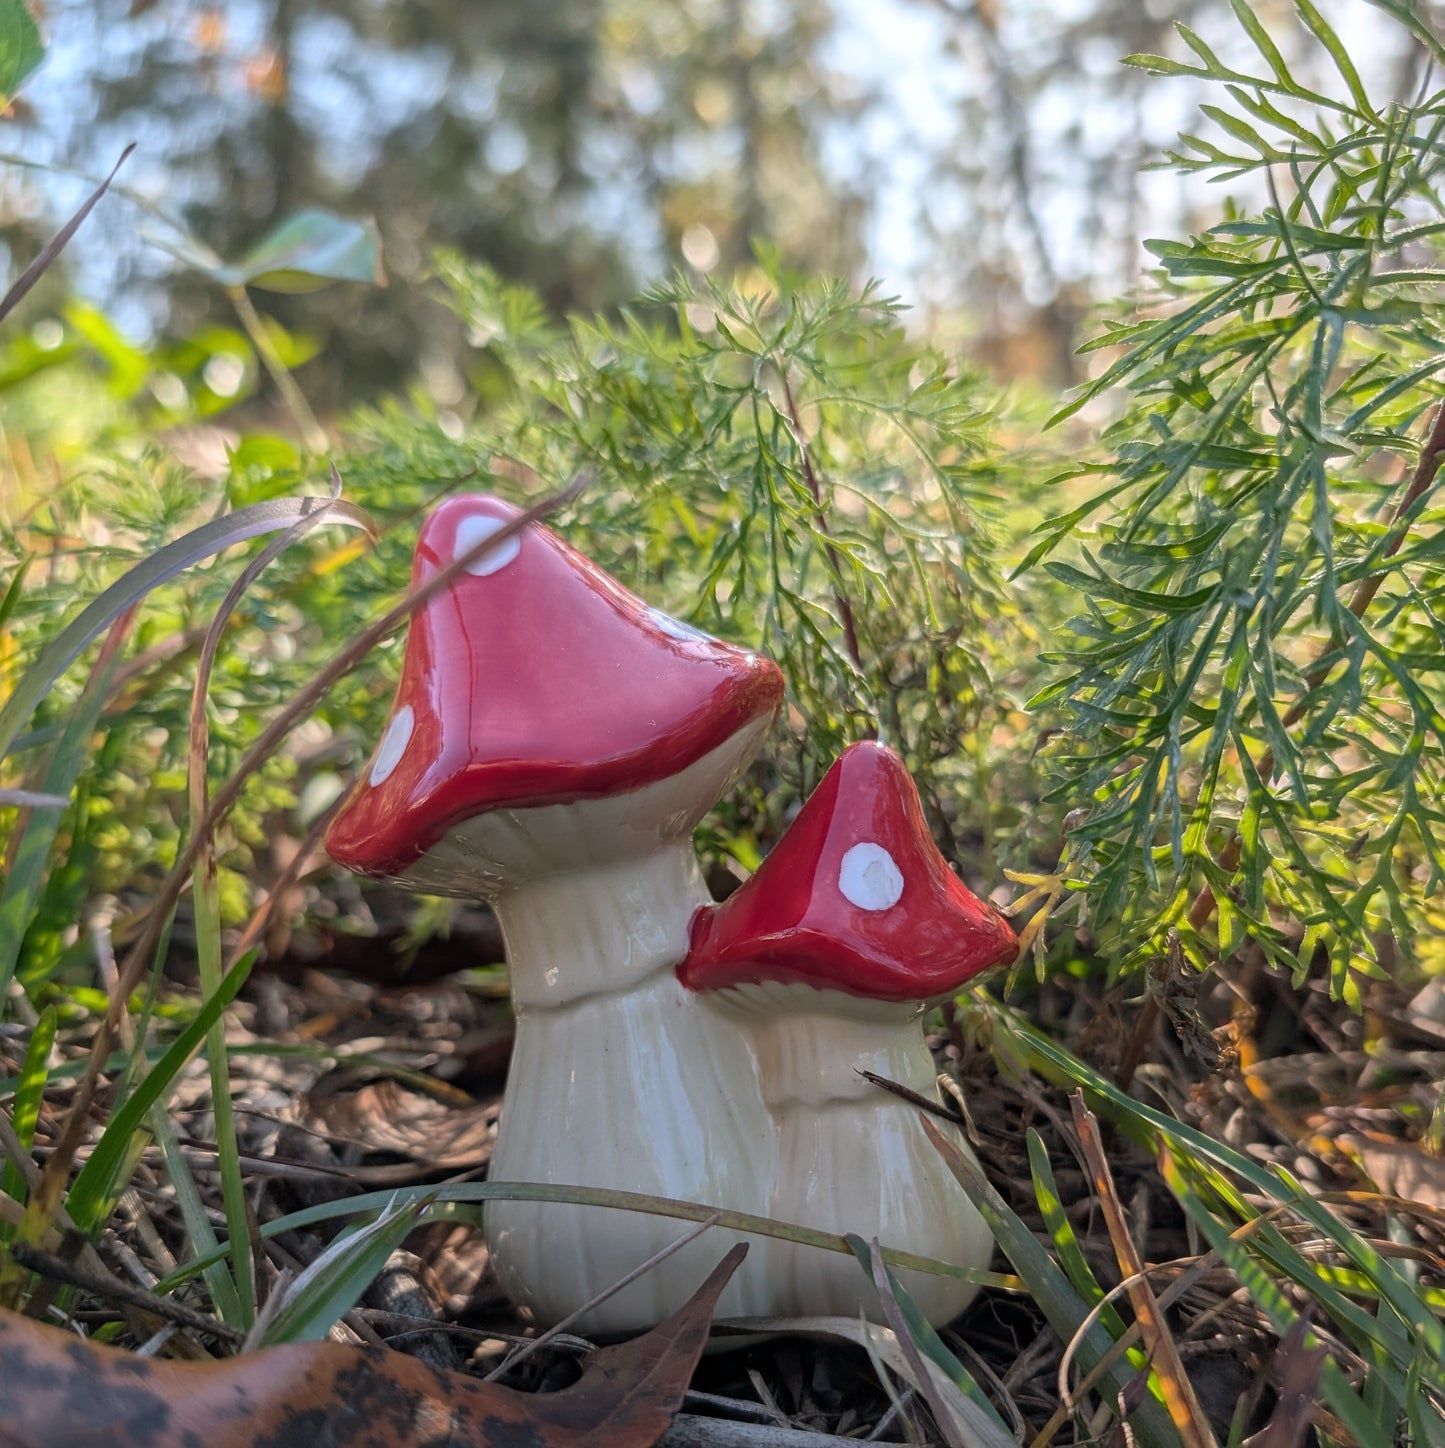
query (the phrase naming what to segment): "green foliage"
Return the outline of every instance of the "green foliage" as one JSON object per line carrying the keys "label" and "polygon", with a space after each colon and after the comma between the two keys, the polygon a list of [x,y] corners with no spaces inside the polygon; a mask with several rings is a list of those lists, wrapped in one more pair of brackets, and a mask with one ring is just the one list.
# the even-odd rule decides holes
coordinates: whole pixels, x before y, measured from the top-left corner
{"label": "green foliage", "polygon": [[44,50],[37,26],[23,0],[0,0],[0,107],[4,107],[43,60]]}
{"label": "green foliage", "polygon": [[[6,1086],[22,1154],[45,1094],[77,1064],[50,1062],[57,1036],[105,1008],[84,923],[97,895],[122,888],[141,894],[182,849],[209,792],[327,659],[403,589],[420,519],[448,491],[486,488],[529,501],[580,474],[592,480],[554,525],[639,593],[692,623],[779,659],[791,706],[774,752],[709,829],[708,849],[753,867],[799,799],[848,741],[876,732],[908,757],[944,850],[989,885],[1004,862],[1048,895],[1061,817],[1070,813],[1070,880],[1112,968],[1122,974],[1163,951],[1171,931],[1201,964],[1247,945],[1302,973],[1325,951],[1340,993],[1437,934],[1444,858],[1440,454],[1441,203],[1445,91],[1374,101],[1321,13],[1299,0],[1299,21],[1337,83],[1306,87],[1246,0],[1231,3],[1260,63],[1236,70],[1181,28],[1193,60],[1135,57],[1142,69],[1220,86],[1210,136],[1185,136],[1169,164],[1274,196],[1188,241],[1156,241],[1157,288],[1097,338],[1101,372],[1060,414],[1074,462],[1044,467],[986,381],[907,333],[891,300],[789,272],[768,253],[732,287],[674,279],[620,314],[554,319],[538,294],[447,253],[434,268],[468,344],[470,411],[392,400],[351,419],[339,463],[349,497],[384,525],[375,544],[308,541],[269,574],[210,562],[217,551],[294,522],[317,483],[315,420],[283,381],[310,346],[255,315],[244,289],[307,268],[315,279],[370,278],[370,232],[301,217],[232,270],[201,262],[231,293],[242,323],[141,349],[79,302],[3,342],[8,446],[0,550],[14,571],[0,606],[0,749],[13,784],[48,797],[22,815],[5,799],[7,877],[0,891],[0,985],[34,1025]],[[1428,1443],[1444,1385],[1440,1297],[1287,1176],[1133,1101],[994,1000],[978,999],[971,1020],[991,1026],[996,1054],[1086,1093],[1128,1133],[1164,1147],[1162,1174],[1183,1215],[1281,1333],[1303,1332],[1301,1303],[1332,1347],[1320,1391],[1358,1442],[1389,1442],[1401,1422]],[[206,997],[198,1013],[138,990],[135,1046],[104,1064],[117,1086],[111,1117],[64,1203],[81,1231],[98,1232],[147,1142],[162,1153],[191,1255],[221,1316],[243,1326],[252,1318],[251,1243],[234,1130],[217,1114],[230,1240],[220,1244],[166,1108],[177,1074],[205,1043],[220,1096],[227,1078],[222,1016],[250,961],[222,974],[222,934],[261,893],[255,863],[281,816],[291,838],[340,790],[380,733],[401,655],[394,643],[348,677],[250,782],[196,872],[189,914]],[[1133,1425],[1143,1441],[1173,1443],[1165,1389],[1080,1247],[1041,1138],[1029,1138],[1029,1169],[1052,1251],[965,1160],[955,1164],[1043,1312],[1112,1395],[1142,1392]],[[416,1217],[535,1190],[484,1183],[334,1204],[263,1225],[261,1237],[364,1210],[386,1212],[296,1283],[275,1337],[323,1332]],[[247,427],[207,469],[184,467],[155,437],[250,398],[267,369],[293,410],[297,437]],[[197,749],[185,811],[190,695],[202,638],[227,622],[203,700],[210,747]],[[909,1337],[964,1393],[973,1380],[898,1298]],[[726,1224],[842,1251],[841,1240],[730,1214]],[[128,654],[94,654],[99,635],[138,604]],[[997,565],[1056,496],[1010,584]],[[29,1176],[11,1161],[0,1186],[15,1203],[35,1207]],[[1379,5],[1438,53],[1410,6]],[[557,1189],[552,1197],[618,1206],[617,1194]],[[423,905],[415,932],[445,919]],[[1077,442],[1097,421],[1103,447]]]}
{"label": "green foliage", "polygon": [[1427,898],[1445,882],[1445,726],[1437,680],[1445,654],[1435,436],[1421,451],[1441,399],[1440,180],[1445,90],[1376,105],[1364,92],[1343,44],[1310,4],[1299,15],[1338,72],[1339,94],[1310,90],[1293,80],[1261,23],[1242,0],[1233,7],[1265,65],[1253,74],[1227,68],[1192,31],[1180,29],[1199,66],[1135,56],[1136,65],[1216,80],[1229,104],[1205,109],[1224,133],[1219,142],[1186,135],[1171,164],[1222,179],[1257,176],[1279,195],[1260,215],[1237,212],[1190,242],[1156,241],[1159,293],[1130,320],[1108,326],[1092,345],[1114,359],[1060,416],[1076,413],[1122,387],[1127,403],[1105,432],[1106,456],[1070,474],[1108,479],[1090,501],[1045,526],[1031,566],[1073,540],[1074,559],[1048,561],[1048,572],[1076,594],[1077,613],[1047,659],[1058,675],[1034,701],[1066,708],[1072,727],[1054,752],[1060,800],[1089,811],[1073,832],[1095,913],[1114,958],[1130,962],[1159,953],[1165,932],[1176,927],[1197,962],[1233,952],[1249,936],[1274,960],[1302,969],[1327,950],[1337,992],[1393,952],[1409,955]]}
{"label": "green foliage", "polygon": [[318,290],[338,281],[385,282],[380,267],[380,241],[374,223],[343,218],[316,209],[290,215],[246,252],[238,262],[229,265],[191,239],[170,248],[176,256],[223,288],[254,286],[266,290],[291,293]]}
{"label": "green foliage", "polygon": [[404,508],[408,530],[383,552],[393,580],[400,577],[420,498],[457,484],[525,494],[586,471],[596,479],[556,525],[635,590],[703,629],[760,649],[784,667],[795,726],[777,761],[788,786],[773,808],[809,788],[845,744],[875,731],[909,758],[944,838],[967,781],[974,793],[987,751],[982,730],[1000,717],[989,670],[1016,643],[984,521],[992,500],[1011,492],[1018,471],[997,450],[993,397],[986,383],[905,334],[895,305],[871,287],[854,296],[841,282],[800,279],[765,257],[765,281],[750,289],[673,282],[652,292],[617,321],[592,316],[554,325],[536,296],[448,255],[436,267],[479,348],[476,388],[487,404],[457,443],[432,420],[391,409],[361,418],[362,452],[344,466],[351,488],[374,510]]}

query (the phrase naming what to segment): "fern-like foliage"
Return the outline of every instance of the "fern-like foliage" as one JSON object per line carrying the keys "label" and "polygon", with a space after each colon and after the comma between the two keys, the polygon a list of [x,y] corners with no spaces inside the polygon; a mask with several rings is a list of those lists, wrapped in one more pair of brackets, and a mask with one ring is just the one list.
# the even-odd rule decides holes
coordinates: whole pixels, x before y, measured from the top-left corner
{"label": "fern-like foliage", "polygon": [[[990,699],[989,664],[1007,653],[1003,589],[978,508],[1001,492],[991,390],[983,380],[905,335],[896,305],[871,286],[858,293],[841,282],[792,276],[766,255],[749,288],[670,281],[621,316],[549,321],[536,296],[454,256],[441,256],[435,269],[479,349],[473,383],[481,403],[462,439],[425,456],[426,423],[399,410],[363,418],[347,485],[371,507],[393,498],[403,477],[434,495],[445,479],[529,497],[585,472],[593,481],[555,526],[635,590],[706,630],[762,650],[781,664],[788,682],[791,726],[773,760],[785,785],[764,803],[769,814],[785,811],[850,741],[877,734],[899,749],[914,768],[945,848],[955,819],[964,815],[978,841],[979,721]],[[733,839],[728,846],[747,858],[748,842]]]}
{"label": "fern-like foliage", "polygon": [[[1074,832],[1095,910],[1125,961],[1156,950],[1172,928],[1200,962],[1231,952],[1248,936],[1293,965],[1329,949],[1337,990],[1417,937],[1425,901],[1445,883],[1445,718],[1442,714],[1445,626],[1438,469],[1445,327],[1439,182],[1445,171],[1445,89],[1382,102],[1368,96],[1341,40],[1307,0],[1295,7],[1340,80],[1336,94],[1300,85],[1247,0],[1232,5],[1263,63],[1249,74],[1227,66],[1191,31],[1180,29],[1198,64],[1137,55],[1134,65],[1218,82],[1227,103],[1207,108],[1223,139],[1185,136],[1169,163],[1222,180],[1252,176],[1274,199],[1259,215],[1237,213],[1190,242],[1154,242],[1160,292],[1091,344],[1114,359],[1060,416],[1076,413],[1121,387],[1128,403],[1105,433],[1106,457],[1070,471],[1107,480],[1083,506],[1048,524],[1028,560],[1077,593],[1077,613],[1050,659],[1058,676],[1035,700],[1065,707],[1073,723],[1059,751],[1060,797],[1088,811]],[[1436,56],[1440,48],[1407,5],[1386,5]]]}

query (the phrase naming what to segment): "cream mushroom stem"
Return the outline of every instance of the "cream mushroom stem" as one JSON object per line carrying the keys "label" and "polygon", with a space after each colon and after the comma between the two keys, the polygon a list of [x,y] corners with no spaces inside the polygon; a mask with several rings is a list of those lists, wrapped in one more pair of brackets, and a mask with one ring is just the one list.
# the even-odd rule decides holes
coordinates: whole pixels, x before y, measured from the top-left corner
{"label": "cream mushroom stem", "polygon": [[[987,1269],[994,1246],[988,1229],[918,1125],[917,1107],[865,1079],[865,1069],[936,1100],[936,1067],[922,1031],[922,1005],[863,999],[794,982],[737,985],[708,995],[750,1036],[778,1142],[778,1166],[769,1213],[776,1218],[830,1232],[852,1233],[970,1269]],[[855,1261],[778,1241],[770,1260],[778,1314],[881,1317],[876,1295]],[[931,1322],[945,1323],[964,1309],[978,1288],[957,1279],[904,1272],[901,1280]]]}
{"label": "cream mushroom stem", "polygon": [[[863,1070],[888,1078],[924,1095],[934,1094],[935,1070],[920,1024],[925,1002],[950,995],[980,970],[1009,958],[1017,945],[1008,923],[953,875],[928,833],[917,791],[899,755],[867,740],[844,750],[751,879],[727,901],[695,917],[679,977],[688,987],[736,1015],[756,1054],[762,1091],[778,1139],[778,1170],[771,1199],[772,1215],[829,1232],[850,1232],[973,1270],[987,1268],[993,1246],[986,1226],[920,1128],[915,1106],[865,1080]],[[771,1256],[780,1312],[877,1316],[880,1309],[865,1275],[853,1263],[779,1243]],[[908,1284],[923,1312],[936,1323],[957,1315],[977,1289],[965,1281],[914,1276]]]}
{"label": "cream mushroom stem", "polygon": [[[616,1188],[765,1213],[776,1167],[776,1142],[759,1086],[755,1058],[737,1024],[704,1007],[677,980],[674,967],[686,952],[690,917],[707,899],[690,840],[696,819],[756,747],[752,729],[672,778],[614,799],[493,812],[459,825],[422,861],[424,878],[469,867],[478,892],[493,903],[506,940],[518,1029],[490,1174],[494,1179]],[[674,1219],[565,1205],[496,1202],[486,1208],[485,1226],[500,1284],[543,1323],[559,1321],[673,1241],[683,1230]],[[683,1302],[720,1249],[718,1232],[709,1232],[586,1315],[577,1328],[592,1333],[624,1332],[655,1323]],[[770,1310],[766,1253],[753,1242],[747,1271],[733,1279],[718,1307],[720,1315],[759,1315]]]}

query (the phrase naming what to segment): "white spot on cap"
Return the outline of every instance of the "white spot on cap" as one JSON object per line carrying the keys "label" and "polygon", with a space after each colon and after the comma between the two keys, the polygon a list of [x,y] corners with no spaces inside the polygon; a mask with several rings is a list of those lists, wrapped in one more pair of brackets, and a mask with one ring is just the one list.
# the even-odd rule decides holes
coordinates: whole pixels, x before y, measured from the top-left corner
{"label": "white spot on cap", "polygon": [[879,843],[865,842],[852,847],[844,854],[839,870],[838,889],[849,902],[859,908],[875,912],[891,908],[901,897],[904,886],[903,877],[891,855]]}
{"label": "white spot on cap", "polygon": [[[482,515],[468,515],[459,522],[455,535],[454,558],[469,552],[508,524],[512,520],[494,518]],[[488,576],[503,568],[518,556],[521,546],[520,536],[514,536],[492,550],[483,554],[467,566],[466,571],[475,576]]]}
{"label": "white spot on cap", "polygon": [[402,758],[413,734],[415,722],[414,710],[409,704],[397,711],[390,722],[375,756],[369,776],[371,786],[379,786],[392,774]]}

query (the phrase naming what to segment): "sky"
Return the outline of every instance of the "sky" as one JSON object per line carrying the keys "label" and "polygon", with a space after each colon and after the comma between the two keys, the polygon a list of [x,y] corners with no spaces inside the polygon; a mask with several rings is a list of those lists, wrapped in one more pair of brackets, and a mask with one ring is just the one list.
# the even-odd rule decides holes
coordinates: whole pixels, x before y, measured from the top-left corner
{"label": "sky", "polygon": [[[860,120],[838,125],[824,137],[826,163],[842,186],[865,186],[874,200],[865,220],[866,270],[908,300],[945,308],[959,301],[960,273],[939,250],[939,234],[965,247],[976,229],[979,192],[939,175],[937,160],[960,135],[960,108],[987,90],[987,68],[942,0],[834,0],[837,24],[822,57],[844,89],[873,98]],[[1182,127],[1197,127],[1200,91],[1189,82],[1155,82],[1144,115],[1121,102],[1119,58],[1110,42],[1098,37],[1067,58],[1063,81],[1047,88],[1029,114],[1037,216],[1058,278],[1110,292],[1129,286],[1147,260],[1126,223],[1141,222],[1142,235],[1179,233],[1194,216],[1214,214],[1224,198],[1221,188],[1152,171],[1139,178],[1136,218],[1099,210],[1100,177],[1121,164],[1131,169],[1154,158]],[[107,169],[121,130],[95,140],[87,76],[127,74],[140,44],[206,12],[175,0],[135,4],[97,37],[101,0],[51,0],[50,57],[26,90],[40,123],[23,134],[24,154],[42,163],[68,159],[90,171]],[[359,42],[338,18],[318,11],[302,19],[299,52],[308,59],[292,78],[294,103],[330,125],[327,163],[342,174],[364,170],[368,140],[398,122],[446,80],[446,52],[404,56]],[[155,276],[169,264],[164,254],[138,235],[160,229],[131,212],[93,218],[75,247],[71,263],[77,289],[114,308],[123,328],[135,335],[150,330],[148,303],[116,286],[119,258]],[[1017,57],[1042,55],[1067,22],[1087,17],[1095,0],[993,0],[1004,45]],[[184,200],[184,183],[167,163],[170,137],[142,108],[120,127],[140,145],[123,178],[130,190],[173,207]],[[1399,65],[1380,13],[1364,0],[1324,0],[1323,5],[1371,85]],[[83,182],[61,174],[29,172],[23,180],[0,177],[0,201],[64,213],[86,194]],[[267,5],[234,0],[224,8],[227,49],[242,56],[261,46]],[[1198,28],[1223,56],[1257,63],[1222,0],[1199,13]],[[214,144],[229,122],[225,108],[196,113],[191,144]],[[598,200],[598,223],[624,231],[630,222],[626,189]],[[1287,30],[1291,7],[1282,0],[1255,0],[1256,9]],[[1025,267],[1029,302],[1047,302],[1048,279]],[[1172,14],[1185,0],[1138,0],[1143,9]],[[479,125],[486,123],[485,77],[475,98]],[[637,237],[639,254],[656,253],[655,238]],[[358,85],[356,74],[384,76],[385,84]],[[1028,238],[1017,235],[1006,242],[1027,250]],[[504,151],[509,139],[500,131],[491,139]]]}

